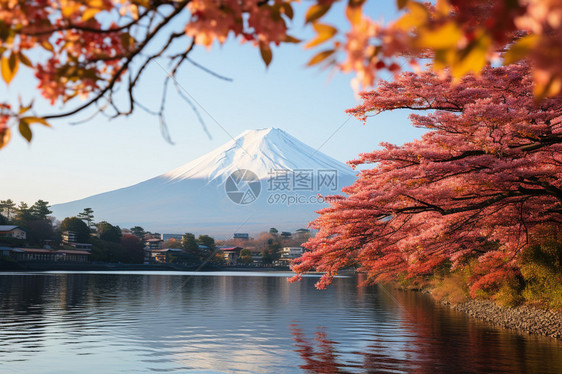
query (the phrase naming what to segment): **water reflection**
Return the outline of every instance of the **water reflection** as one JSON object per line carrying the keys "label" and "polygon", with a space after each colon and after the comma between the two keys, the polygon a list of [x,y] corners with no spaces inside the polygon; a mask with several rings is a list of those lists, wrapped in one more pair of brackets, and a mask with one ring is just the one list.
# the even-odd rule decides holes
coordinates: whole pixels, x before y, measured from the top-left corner
{"label": "water reflection", "polygon": [[319,291],[312,286],[316,280],[306,278],[300,283],[288,284],[285,275],[259,274],[206,274],[193,275],[162,273],[101,273],[0,274],[0,372],[66,373],[133,372],[210,372],[283,373],[444,372],[504,372],[562,372],[562,345],[551,340],[521,336],[492,328],[440,307],[423,295],[392,291],[376,287],[358,287],[356,278],[339,278],[329,290]]}
{"label": "water reflection", "polygon": [[[429,298],[415,293],[383,290],[379,287],[378,297],[373,300],[373,319],[378,321],[376,328],[372,330],[370,336],[363,335],[362,339],[365,344],[362,349],[354,350],[349,348],[349,337],[335,340],[328,327],[317,327],[316,331],[307,335],[299,324],[292,324],[291,328],[295,349],[305,363],[299,366],[304,371],[310,373],[449,373],[558,373],[562,372],[562,345],[547,338],[516,335],[507,330],[493,328],[481,322],[472,320],[460,313],[453,312],[437,305]],[[380,318],[380,311],[393,311],[392,315],[398,316],[400,328],[389,326]]]}

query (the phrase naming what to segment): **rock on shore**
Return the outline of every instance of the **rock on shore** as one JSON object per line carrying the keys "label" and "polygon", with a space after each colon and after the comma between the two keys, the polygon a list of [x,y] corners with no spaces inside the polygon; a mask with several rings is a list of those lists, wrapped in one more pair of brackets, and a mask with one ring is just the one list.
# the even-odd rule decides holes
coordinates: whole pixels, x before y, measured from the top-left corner
{"label": "rock on shore", "polygon": [[466,302],[454,305],[448,304],[454,310],[463,312],[472,317],[489,322],[495,325],[510,329],[515,329],[522,333],[542,335],[562,340],[562,312],[541,309],[528,306],[521,306],[509,308],[500,306],[491,301],[485,300],[471,300]]}

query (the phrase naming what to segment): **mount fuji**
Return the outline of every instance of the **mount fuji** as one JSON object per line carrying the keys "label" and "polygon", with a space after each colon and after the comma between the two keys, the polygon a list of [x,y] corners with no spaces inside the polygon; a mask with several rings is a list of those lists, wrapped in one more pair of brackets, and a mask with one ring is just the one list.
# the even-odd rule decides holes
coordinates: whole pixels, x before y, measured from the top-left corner
{"label": "mount fuji", "polygon": [[261,232],[273,227],[288,231],[304,227],[316,216],[314,212],[327,206],[317,195],[332,195],[340,193],[342,187],[349,185],[355,180],[355,173],[350,167],[312,148],[280,129],[268,128],[246,131],[222,146],[172,171],[137,184],[74,201],[52,206],[53,215],[59,219],[76,215],[85,208],[92,208],[96,218],[126,228],[138,225],[152,231],[171,233],[191,232],[226,237],[235,232]]}

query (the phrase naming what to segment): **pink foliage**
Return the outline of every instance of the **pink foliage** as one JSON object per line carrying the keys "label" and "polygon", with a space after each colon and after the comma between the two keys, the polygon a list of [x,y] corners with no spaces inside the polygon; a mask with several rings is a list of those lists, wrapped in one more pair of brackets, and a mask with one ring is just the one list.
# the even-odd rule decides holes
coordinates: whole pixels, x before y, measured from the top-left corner
{"label": "pink foliage", "polygon": [[[362,93],[363,103],[348,112],[365,121],[367,114],[397,109],[407,109],[425,114],[411,114],[412,125],[430,130],[421,139],[401,146],[382,144],[383,149],[360,155],[351,165],[374,164],[373,169],[361,171],[356,182],[342,191],[348,196],[331,203],[312,224],[321,231],[305,245],[312,250],[296,262],[294,269],[298,274],[314,269],[327,272],[317,286],[325,287],[340,268],[358,263],[374,281],[388,280],[401,273],[413,276],[427,275],[446,260],[455,267],[468,257],[492,256],[496,253],[507,259],[493,268],[498,271],[512,267],[520,250],[526,245],[528,232],[539,223],[562,225],[562,97],[554,97],[538,102],[533,97],[532,79],[526,64],[495,68],[486,68],[480,77],[468,76],[456,85],[428,71],[420,74],[404,73],[392,82],[383,84],[375,91]],[[500,244],[491,250],[484,245],[490,242]]]}

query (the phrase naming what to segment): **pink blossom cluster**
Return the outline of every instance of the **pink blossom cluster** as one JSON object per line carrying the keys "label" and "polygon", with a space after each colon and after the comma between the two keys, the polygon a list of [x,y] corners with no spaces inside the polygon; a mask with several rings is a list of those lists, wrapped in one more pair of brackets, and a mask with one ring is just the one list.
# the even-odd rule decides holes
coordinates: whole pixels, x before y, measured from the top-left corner
{"label": "pink blossom cluster", "polygon": [[[96,11],[111,11],[116,4],[110,0],[91,0],[84,2],[68,0],[57,2],[45,0],[23,1],[12,0],[0,3],[0,19],[10,36],[1,39],[2,47],[6,48],[5,54],[15,54],[21,63],[25,63],[34,70],[39,83],[38,87],[42,95],[52,103],[60,99],[66,101],[76,96],[84,98],[97,89],[99,81],[109,79],[120,66],[120,61],[128,51],[124,45],[121,32],[96,32],[105,28],[94,18],[84,19],[84,12],[92,5]],[[42,49],[41,55],[47,53],[48,57],[36,62],[27,61],[19,54],[34,49]],[[118,27],[114,22],[104,26],[109,29]]]}
{"label": "pink blossom cluster", "polygon": [[410,115],[412,125],[430,130],[421,139],[399,146],[382,143],[382,149],[362,155],[350,165],[373,164],[374,168],[361,171],[356,182],[342,191],[347,195],[322,210],[313,225],[321,231],[305,245],[313,251],[304,255],[293,267],[298,274],[314,268],[327,273],[318,284],[323,288],[341,267],[358,265],[370,275],[370,281],[390,279],[402,274],[412,277],[428,275],[444,262],[450,262],[453,268],[464,265],[468,259],[478,258],[484,263],[499,257],[503,259],[501,270],[513,267],[532,230],[542,224],[562,225],[562,97],[556,97],[537,102],[532,93],[533,84],[527,63],[506,67],[486,68],[481,77],[467,76],[458,84],[440,78],[434,73],[404,73],[392,82],[382,84],[377,90],[362,94],[363,103],[348,112],[364,120],[369,113],[400,109],[428,113]]}
{"label": "pink blossom cluster", "polygon": [[283,10],[282,1],[276,1],[272,6],[267,2],[255,0],[193,0],[187,6],[191,13],[191,20],[185,26],[186,33],[195,39],[196,43],[210,48],[214,40],[222,44],[226,41],[231,32],[236,37],[241,36],[243,41],[251,41],[257,44],[261,43],[268,45],[272,43],[278,45],[285,40],[287,31],[285,20],[281,15]]}

